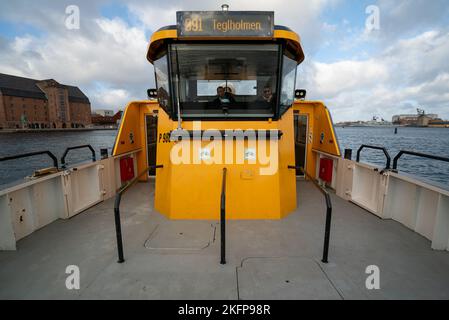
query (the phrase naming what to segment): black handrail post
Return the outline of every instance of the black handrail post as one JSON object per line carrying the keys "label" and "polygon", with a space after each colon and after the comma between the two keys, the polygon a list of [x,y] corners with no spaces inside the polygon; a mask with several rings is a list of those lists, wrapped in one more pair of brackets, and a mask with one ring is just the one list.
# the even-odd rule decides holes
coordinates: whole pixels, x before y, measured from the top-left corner
{"label": "black handrail post", "polygon": [[332,215],[332,206],[329,194],[327,193],[325,194],[326,200],[326,204],[327,208],[326,215],[325,234],[323,250],[323,255],[322,262],[324,263],[328,263],[328,257],[330,238],[331,225]]}
{"label": "black handrail post", "polygon": [[221,257],[220,264],[224,265],[225,263],[226,265],[226,233],[225,235],[226,229],[226,182],[227,168],[223,168],[222,187],[221,195],[220,210],[220,224],[221,246]]}
{"label": "black handrail post", "polygon": [[438,156],[411,151],[403,150],[402,150],[394,157],[393,164],[393,170],[397,170],[398,162],[401,157],[405,154],[406,155],[410,155],[424,158],[441,161],[445,162],[449,162],[449,158],[445,157]]}
{"label": "black handrail post", "polygon": [[121,227],[120,210],[121,196],[133,185],[137,182],[140,177],[141,177],[150,170],[155,169],[163,168],[163,165],[154,165],[148,167],[138,175],[117,191],[114,204],[114,216],[117,242],[118,256],[118,263],[122,263],[125,261],[124,258],[123,249],[122,232]]}
{"label": "black handrail post", "polygon": [[122,263],[124,262],[123,247],[120,216],[120,208],[119,210],[121,199],[121,193],[117,193],[115,200],[114,211],[115,220],[116,234],[117,241],[118,257],[118,263]]}
{"label": "black handrail post", "polygon": [[66,163],[65,161],[67,154],[70,152],[68,151],[85,148],[91,149],[90,150],[92,154],[92,161],[95,162],[96,160],[96,155],[95,151],[91,145],[79,145],[81,146],[70,147],[66,149],[62,157],[61,158],[61,164],[63,169],[67,168],[66,167]]}
{"label": "black handrail post", "polygon": [[326,211],[326,216],[325,231],[324,240],[323,253],[323,257],[321,261],[324,263],[328,263],[328,258],[330,239],[331,224],[332,216],[332,205],[330,196],[328,192],[316,182],[314,178],[309,175],[302,167],[288,166],[288,169],[298,170],[302,171],[307,178],[310,179],[317,189],[325,196],[326,206],[327,210]]}
{"label": "black handrail post", "polygon": [[380,146],[366,145],[360,145],[362,146],[358,149],[356,158],[356,162],[360,162],[360,157],[361,151],[365,148],[377,150],[382,150],[385,155],[387,160],[385,169],[383,170],[389,170],[391,165],[391,158],[388,152],[385,148]]}
{"label": "black handrail post", "polygon": [[45,154],[49,156],[53,161],[53,163],[54,167],[58,169],[58,161],[55,155],[51,152],[47,150],[45,151],[41,151],[28,153],[5,157],[0,158],[0,162],[5,161],[12,160],[39,155]]}

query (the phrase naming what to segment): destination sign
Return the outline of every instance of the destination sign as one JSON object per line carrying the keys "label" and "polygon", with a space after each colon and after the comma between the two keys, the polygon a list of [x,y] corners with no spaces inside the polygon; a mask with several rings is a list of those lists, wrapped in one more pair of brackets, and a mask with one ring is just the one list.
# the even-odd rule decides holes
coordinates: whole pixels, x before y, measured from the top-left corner
{"label": "destination sign", "polygon": [[177,13],[177,25],[179,37],[197,37],[202,36],[209,37],[272,37],[274,26],[274,12],[251,11],[247,12],[229,11],[183,11]]}

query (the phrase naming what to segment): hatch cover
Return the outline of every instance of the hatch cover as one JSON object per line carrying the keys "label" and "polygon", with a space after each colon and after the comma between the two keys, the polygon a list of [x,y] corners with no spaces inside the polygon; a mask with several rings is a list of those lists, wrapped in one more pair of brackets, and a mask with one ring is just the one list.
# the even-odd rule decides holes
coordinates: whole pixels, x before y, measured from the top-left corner
{"label": "hatch cover", "polygon": [[245,300],[307,300],[332,300],[341,299],[339,294],[315,260],[306,258],[287,257],[285,258],[249,258],[244,260],[241,267],[237,268],[239,294],[239,298]]}

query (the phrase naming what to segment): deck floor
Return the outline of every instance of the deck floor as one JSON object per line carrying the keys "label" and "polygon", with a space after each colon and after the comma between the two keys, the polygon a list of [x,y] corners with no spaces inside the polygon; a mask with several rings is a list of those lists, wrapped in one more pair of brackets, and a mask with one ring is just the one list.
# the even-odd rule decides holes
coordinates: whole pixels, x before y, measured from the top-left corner
{"label": "deck floor", "polygon": [[[219,221],[171,221],[154,211],[152,203],[154,186],[152,182],[135,185],[123,198],[121,210],[125,257],[126,263],[118,265],[113,214],[113,199],[104,202],[68,220],[58,220],[18,242],[18,250],[14,252],[0,252],[0,299],[278,299],[449,299],[449,252],[432,251],[428,240],[392,220],[382,220],[358,207],[333,195],[333,217],[329,264],[321,263],[325,214],[325,208],[322,196],[311,183],[300,181],[298,185],[298,209],[281,221],[227,221],[227,265],[219,265]],[[65,271],[68,265],[77,265],[80,269],[80,290],[67,290],[65,284],[67,275]],[[365,284],[368,275],[364,271],[371,264],[380,268],[380,290],[367,290]]]}

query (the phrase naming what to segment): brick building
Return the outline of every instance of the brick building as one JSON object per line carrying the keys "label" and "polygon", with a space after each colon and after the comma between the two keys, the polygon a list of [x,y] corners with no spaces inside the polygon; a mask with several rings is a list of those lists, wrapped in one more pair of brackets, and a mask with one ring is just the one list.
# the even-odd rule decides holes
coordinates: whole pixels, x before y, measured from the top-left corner
{"label": "brick building", "polygon": [[121,120],[122,115],[123,111],[119,111],[115,114],[111,116],[106,115],[106,116],[101,115],[97,114],[97,110],[96,109],[94,114],[92,114],[91,120],[93,125],[96,126],[118,126],[119,121]]}
{"label": "brick building", "polygon": [[91,124],[91,107],[90,102],[86,95],[78,88],[73,86],[63,85],[52,79],[44,80],[37,80],[9,75],[0,73],[0,129],[19,129],[26,128],[31,129],[54,128],[81,128]]}

